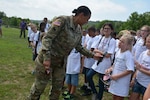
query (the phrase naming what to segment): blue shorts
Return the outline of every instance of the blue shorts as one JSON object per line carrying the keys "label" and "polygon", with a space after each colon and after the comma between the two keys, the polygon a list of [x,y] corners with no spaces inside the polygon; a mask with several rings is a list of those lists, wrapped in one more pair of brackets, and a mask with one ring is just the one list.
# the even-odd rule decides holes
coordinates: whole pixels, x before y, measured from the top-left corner
{"label": "blue shorts", "polygon": [[143,86],[136,81],[138,80],[135,80],[135,83],[133,87],[132,88],[132,92],[138,93],[144,95],[145,91],[146,91],[146,87]]}
{"label": "blue shorts", "polygon": [[65,80],[66,84],[70,84],[74,86],[78,86],[78,81],[79,79],[78,74],[66,74]]}

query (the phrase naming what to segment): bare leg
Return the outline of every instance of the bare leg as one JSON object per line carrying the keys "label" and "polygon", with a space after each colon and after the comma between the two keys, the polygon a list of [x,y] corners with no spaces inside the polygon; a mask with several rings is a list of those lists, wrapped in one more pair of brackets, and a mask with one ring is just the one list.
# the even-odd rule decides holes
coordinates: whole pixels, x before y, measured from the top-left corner
{"label": "bare leg", "polygon": [[[124,100],[124,97],[119,96],[115,95],[113,95],[113,100]],[[134,100],[134,99],[133,98],[133,100]]]}

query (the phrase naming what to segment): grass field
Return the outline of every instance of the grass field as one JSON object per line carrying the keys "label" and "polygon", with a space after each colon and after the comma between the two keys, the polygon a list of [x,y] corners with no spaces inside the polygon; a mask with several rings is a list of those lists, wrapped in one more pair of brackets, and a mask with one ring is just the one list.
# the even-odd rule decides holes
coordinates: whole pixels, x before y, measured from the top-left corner
{"label": "grass field", "polygon": [[[7,28],[3,27],[3,36],[4,37],[0,38],[0,100],[25,100],[26,96],[29,94],[30,88],[34,80],[34,75],[31,74],[31,73],[34,68],[34,62],[32,61],[32,57],[31,50],[32,49],[28,48],[28,44],[27,39],[21,38],[19,38],[20,31],[18,29],[12,28]],[[89,96],[86,97],[80,96],[81,92],[77,89],[76,93],[77,99],[75,100],[91,100],[91,97]],[[48,100],[48,97],[50,85],[49,84],[42,95],[40,100]],[[103,100],[111,100],[111,94],[108,93],[104,93],[104,97]],[[80,87],[83,83],[83,77],[84,76],[80,75],[79,85]],[[60,96],[61,100],[64,100],[61,98]]]}

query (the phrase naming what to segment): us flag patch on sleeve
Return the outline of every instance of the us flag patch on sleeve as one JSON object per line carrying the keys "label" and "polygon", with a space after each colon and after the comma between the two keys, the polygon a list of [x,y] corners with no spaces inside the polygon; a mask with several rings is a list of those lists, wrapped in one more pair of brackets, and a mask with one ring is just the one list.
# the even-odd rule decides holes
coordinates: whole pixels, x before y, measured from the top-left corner
{"label": "us flag patch on sleeve", "polygon": [[56,26],[60,26],[61,24],[62,23],[58,20],[55,20],[52,24]]}

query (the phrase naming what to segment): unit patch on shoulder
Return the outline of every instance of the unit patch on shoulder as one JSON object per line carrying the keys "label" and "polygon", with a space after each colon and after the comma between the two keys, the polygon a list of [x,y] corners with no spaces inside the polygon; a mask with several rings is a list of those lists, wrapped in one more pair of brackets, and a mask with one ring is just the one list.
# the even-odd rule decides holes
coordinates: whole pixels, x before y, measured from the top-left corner
{"label": "unit patch on shoulder", "polygon": [[51,24],[55,26],[60,26],[61,24],[62,23],[58,20],[56,20]]}

